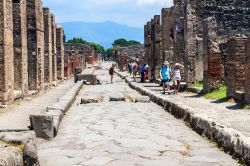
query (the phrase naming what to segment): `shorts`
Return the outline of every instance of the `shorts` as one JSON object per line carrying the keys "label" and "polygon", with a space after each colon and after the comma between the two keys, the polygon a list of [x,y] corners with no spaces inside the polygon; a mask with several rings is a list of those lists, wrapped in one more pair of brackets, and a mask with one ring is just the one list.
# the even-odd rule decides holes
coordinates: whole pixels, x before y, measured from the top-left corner
{"label": "shorts", "polygon": [[161,80],[161,83],[168,84],[170,83],[170,79],[165,79]]}

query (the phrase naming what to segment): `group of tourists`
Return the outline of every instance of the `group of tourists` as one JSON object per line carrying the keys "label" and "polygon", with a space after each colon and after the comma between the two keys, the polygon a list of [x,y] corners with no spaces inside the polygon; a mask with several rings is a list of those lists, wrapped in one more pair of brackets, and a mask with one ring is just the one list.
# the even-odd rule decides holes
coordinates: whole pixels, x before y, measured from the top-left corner
{"label": "group of tourists", "polygon": [[[172,67],[167,60],[166,60],[160,70],[160,76],[161,82],[163,85],[163,94],[170,90],[170,83],[173,79],[174,94],[176,94],[179,92],[181,77],[181,73],[180,69],[184,67],[182,64],[178,63],[175,63]],[[141,83],[144,83],[148,78],[149,69],[149,65],[145,64],[142,64],[140,67],[137,61],[130,61],[128,64],[128,70],[130,74],[130,76],[133,75],[133,78],[135,82],[136,80],[136,76],[138,72],[140,73],[141,77]],[[113,81],[114,69],[116,64],[112,64],[111,69],[110,67],[109,73],[111,76],[111,83],[113,83]]]}
{"label": "group of tourists", "polygon": [[128,65],[128,70],[130,74],[130,77],[133,73],[133,78],[135,82],[136,80],[136,76],[138,72],[140,73],[141,77],[141,82],[144,83],[147,78],[148,80],[148,72],[149,66],[146,64],[144,64],[139,67],[139,66],[138,62],[134,61],[133,62],[129,62]]}
{"label": "group of tourists", "polygon": [[160,75],[161,81],[163,85],[163,94],[167,93],[165,92],[169,90],[170,90],[170,83],[173,78],[174,90],[174,94],[177,94],[179,92],[181,77],[181,73],[180,69],[184,67],[183,65],[179,63],[175,63],[173,66],[173,68],[171,67],[168,61],[165,61],[163,65],[160,70]]}

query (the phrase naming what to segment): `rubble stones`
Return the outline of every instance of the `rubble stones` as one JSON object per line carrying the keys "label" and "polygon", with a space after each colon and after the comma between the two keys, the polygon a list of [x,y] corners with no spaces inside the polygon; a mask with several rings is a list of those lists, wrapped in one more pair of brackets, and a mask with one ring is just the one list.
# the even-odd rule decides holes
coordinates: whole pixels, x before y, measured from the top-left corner
{"label": "rubble stones", "polygon": [[23,149],[23,155],[24,165],[27,166],[32,166],[39,165],[39,163],[37,151],[36,135],[35,134],[33,131],[29,131],[25,132],[1,132],[0,135],[0,141],[7,143],[14,144],[21,147],[21,146],[25,147]]}
{"label": "rubble stones", "polygon": [[23,155],[21,151],[17,147],[9,146],[8,145],[4,143],[0,143],[0,152],[1,150],[0,157],[0,165],[3,166],[21,166],[25,165],[23,163]]}

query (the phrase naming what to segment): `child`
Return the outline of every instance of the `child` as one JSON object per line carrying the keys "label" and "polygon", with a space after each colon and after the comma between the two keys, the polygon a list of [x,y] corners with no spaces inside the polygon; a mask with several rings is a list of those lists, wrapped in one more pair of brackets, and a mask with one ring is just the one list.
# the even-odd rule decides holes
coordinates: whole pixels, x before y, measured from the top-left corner
{"label": "child", "polygon": [[185,67],[184,66],[178,63],[177,62],[174,66],[173,73],[174,89],[174,94],[178,94],[180,85],[181,77],[180,67],[181,68]]}

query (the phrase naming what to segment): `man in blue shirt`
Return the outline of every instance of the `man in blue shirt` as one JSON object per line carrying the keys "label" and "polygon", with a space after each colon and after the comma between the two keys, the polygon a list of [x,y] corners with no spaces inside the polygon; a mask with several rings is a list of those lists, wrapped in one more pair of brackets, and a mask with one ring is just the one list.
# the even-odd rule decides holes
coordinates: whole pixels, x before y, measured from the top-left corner
{"label": "man in blue shirt", "polygon": [[169,86],[170,80],[170,75],[171,69],[168,61],[165,61],[162,67],[161,66],[160,75],[161,81],[163,84],[163,94],[165,94],[166,89],[169,90],[170,90],[170,84]]}

